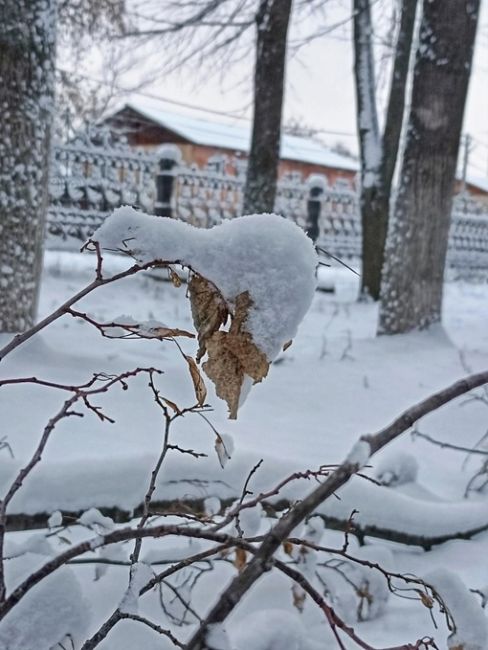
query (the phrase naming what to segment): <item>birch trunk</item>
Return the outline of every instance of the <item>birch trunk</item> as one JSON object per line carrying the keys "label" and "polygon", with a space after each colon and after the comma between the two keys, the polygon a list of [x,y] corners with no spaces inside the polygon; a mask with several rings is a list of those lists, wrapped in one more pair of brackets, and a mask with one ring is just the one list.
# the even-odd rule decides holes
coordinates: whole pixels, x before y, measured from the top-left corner
{"label": "birch trunk", "polygon": [[254,81],[254,111],[252,135],[244,194],[243,213],[273,212],[276,193],[280,148],[282,111],[285,74],[287,36],[292,0],[261,0],[256,20],[257,24],[257,36]]}
{"label": "birch trunk", "polygon": [[0,0],[0,13],[2,17],[2,28],[0,32],[0,95],[2,110],[2,125],[0,135],[0,332],[19,332],[31,326],[36,316],[42,260],[44,225],[48,202],[48,173],[50,130],[53,115],[54,95],[56,0]]}
{"label": "birch trunk", "polygon": [[447,249],[455,175],[464,110],[470,74],[479,9],[479,0],[431,0],[424,5],[414,72],[411,107],[408,121],[406,141],[396,202],[388,233],[380,310],[379,333],[393,334],[426,327],[441,320],[443,278]]}
{"label": "birch trunk", "polygon": [[417,0],[402,0],[401,16],[393,64],[386,118],[382,139],[379,133],[375,89],[375,81],[370,4],[369,0],[354,0],[354,23],[355,77],[359,139],[361,156],[361,188],[360,199],[362,226],[362,257],[361,296],[367,296],[376,300],[380,298],[381,278],[389,215],[392,182],[396,164],[402,127],[410,54],[414,29]]}

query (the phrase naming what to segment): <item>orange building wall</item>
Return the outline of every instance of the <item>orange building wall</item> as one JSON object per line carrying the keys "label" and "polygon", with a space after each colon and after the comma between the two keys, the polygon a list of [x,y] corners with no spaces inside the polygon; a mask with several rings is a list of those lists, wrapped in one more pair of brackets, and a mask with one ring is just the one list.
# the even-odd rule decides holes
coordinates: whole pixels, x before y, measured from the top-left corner
{"label": "orange building wall", "polygon": [[[205,166],[213,156],[220,155],[228,156],[230,160],[226,170],[229,173],[236,173],[231,162],[234,157],[244,159],[247,157],[245,153],[222,148],[188,144],[182,145],[178,145],[182,152],[183,160],[188,164],[195,164],[199,167]],[[347,179],[353,184],[357,172],[346,170],[341,170],[299,161],[285,160],[281,160],[279,167],[279,176],[292,172],[299,172],[305,178],[311,174],[324,174],[327,178],[330,184],[333,185],[337,179]]]}
{"label": "orange building wall", "polygon": [[[132,111],[123,109],[110,120],[116,125],[120,126],[129,125],[128,139],[131,144],[150,150],[159,146],[164,143],[176,144],[181,149],[183,160],[188,164],[195,164],[199,167],[204,167],[212,156],[224,155],[229,157],[229,162],[226,168],[227,173],[236,173],[231,161],[235,157],[246,158],[245,152],[222,148],[200,145],[190,143],[171,131],[142,118]],[[339,179],[348,179],[353,185],[356,175],[355,171],[332,168],[300,161],[280,160],[279,175],[292,172],[300,172],[304,178],[312,174],[325,174],[331,186]],[[470,194],[479,201],[488,204],[488,193],[477,187],[473,186],[468,183],[467,188]],[[462,190],[462,183],[457,180],[455,190],[456,194]]]}

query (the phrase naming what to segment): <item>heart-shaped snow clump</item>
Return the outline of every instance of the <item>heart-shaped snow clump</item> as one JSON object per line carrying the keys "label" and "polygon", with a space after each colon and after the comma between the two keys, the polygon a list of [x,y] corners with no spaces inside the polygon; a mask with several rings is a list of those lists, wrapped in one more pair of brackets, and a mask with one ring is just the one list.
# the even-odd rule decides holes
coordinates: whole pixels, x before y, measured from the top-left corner
{"label": "heart-shaped snow clump", "polygon": [[[148,215],[125,206],[116,210],[91,237],[103,248],[128,253],[141,264],[153,262],[178,263],[190,268],[194,273],[189,286],[194,321],[199,334],[200,347],[197,360],[209,353],[204,369],[217,386],[217,393],[228,402],[232,418],[236,414],[239,396],[246,375],[259,382],[266,374],[268,365],[295,335],[300,322],[310,306],[315,289],[317,257],[312,242],[297,225],[275,214],[250,215],[232,219],[210,229],[202,229],[174,219]],[[238,368],[241,376],[236,400],[231,404],[222,385],[219,393],[219,387],[231,361]],[[231,321],[230,330],[220,330],[230,315]],[[249,363],[251,347],[258,349]]]}

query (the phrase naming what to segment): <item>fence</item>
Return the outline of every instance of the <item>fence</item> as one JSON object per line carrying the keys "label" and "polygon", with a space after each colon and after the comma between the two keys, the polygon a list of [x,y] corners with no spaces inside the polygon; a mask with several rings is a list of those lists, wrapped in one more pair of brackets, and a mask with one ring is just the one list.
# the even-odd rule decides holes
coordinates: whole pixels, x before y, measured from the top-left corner
{"label": "fence", "polygon": [[[95,230],[115,207],[124,204],[135,205],[148,212],[180,219],[199,227],[209,227],[242,214],[242,200],[245,175],[245,162],[217,155],[203,168],[185,164],[177,147],[169,145],[160,148],[158,154],[137,151],[107,129],[90,127],[65,144],[54,146],[50,184],[51,202],[48,219],[48,246],[76,248]],[[325,175],[312,175],[305,179],[297,172],[282,176],[278,184],[275,211],[302,226],[315,241],[336,256],[344,259],[359,260],[361,251],[361,229],[357,190],[346,178],[330,186]],[[488,273],[488,208],[466,195],[458,195],[454,201],[447,265],[460,277]]]}
{"label": "fence", "polygon": [[78,248],[103,221],[114,208],[124,204],[137,205],[150,212],[154,206],[156,191],[157,160],[150,154],[134,151],[122,136],[117,136],[107,128],[89,126],[64,144],[55,144],[52,151],[50,179],[50,203],[47,222],[47,243],[49,247],[58,247]]}

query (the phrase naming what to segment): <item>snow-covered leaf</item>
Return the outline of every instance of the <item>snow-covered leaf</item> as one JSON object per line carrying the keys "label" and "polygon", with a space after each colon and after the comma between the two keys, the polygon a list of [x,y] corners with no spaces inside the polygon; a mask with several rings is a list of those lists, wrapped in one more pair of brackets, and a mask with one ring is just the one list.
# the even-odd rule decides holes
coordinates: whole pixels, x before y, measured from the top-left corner
{"label": "snow-covered leaf", "polygon": [[194,325],[198,332],[199,349],[196,357],[197,363],[206,354],[206,344],[208,339],[225,324],[228,317],[228,313],[227,306],[220,292],[207,280],[198,274],[194,274],[189,282],[188,289]]}
{"label": "snow-covered leaf", "polygon": [[230,419],[236,419],[241,397],[241,392],[245,377],[251,377],[254,383],[261,381],[267,374],[270,365],[264,353],[259,350],[252,339],[245,326],[252,303],[248,292],[244,292],[237,297],[231,326],[229,332],[217,331],[207,341],[208,360],[203,365],[204,370],[215,385],[217,395],[226,401],[229,408],[229,415]]}
{"label": "snow-covered leaf", "polygon": [[216,437],[215,443],[215,448],[221,467],[224,468],[228,460],[230,460],[234,447],[232,438],[227,434],[221,434]]}
{"label": "snow-covered leaf", "polygon": [[58,510],[53,512],[50,516],[48,520],[48,526],[50,529],[61,526],[63,521],[63,517],[61,512]]}
{"label": "snow-covered leaf", "polygon": [[100,529],[105,531],[109,531],[114,528],[114,524],[113,520],[109,517],[104,515],[96,508],[91,508],[86,511],[79,517],[78,522],[82,525],[94,530]]}
{"label": "snow-covered leaf", "polygon": [[207,390],[203,379],[199,369],[194,359],[190,355],[185,355],[185,358],[188,364],[190,372],[191,377],[193,382],[196,399],[199,406],[204,406],[207,394]]}

